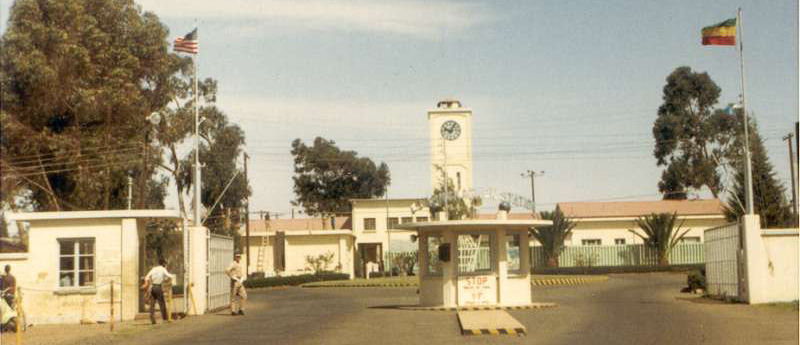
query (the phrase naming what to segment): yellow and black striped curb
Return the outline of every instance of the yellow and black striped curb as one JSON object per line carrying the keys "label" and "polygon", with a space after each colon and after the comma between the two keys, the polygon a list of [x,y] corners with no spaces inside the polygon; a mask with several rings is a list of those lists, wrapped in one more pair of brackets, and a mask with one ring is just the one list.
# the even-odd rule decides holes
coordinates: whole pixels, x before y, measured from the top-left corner
{"label": "yellow and black striped curb", "polygon": [[401,306],[397,309],[417,311],[474,311],[497,310],[517,310],[536,309],[557,307],[555,303],[534,303],[529,305],[507,306],[472,306],[450,307],[429,307],[407,306]]}
{"label": "yellow and black striped curb", "polygon": [[524,328],[491,328],[489,329],[462,329],[462,335],[521,335],[526,335],[526,332]]}
{"label": "yellow and black striped curb", "polygon": [[371,284],[367,283],[361,284],[351,284],[343,283],[341,284],[334,284],[316,285],[318,284],[301,285],[301,287],[306,288],[316,288],[337,287],[335,288],[350,287],[365,288],[369,287],[372,288],[395,287],[415,287],[419,286],[415,283],[389,283]]}
{"label": "yellow and black striped curb", "polygon": [[542,279],[535,279],[531,281],[531,285],[541,286],[564,285],[574,285],[592,283],[608,281],[608,277],[593,277],[591,278],[564,278]]}

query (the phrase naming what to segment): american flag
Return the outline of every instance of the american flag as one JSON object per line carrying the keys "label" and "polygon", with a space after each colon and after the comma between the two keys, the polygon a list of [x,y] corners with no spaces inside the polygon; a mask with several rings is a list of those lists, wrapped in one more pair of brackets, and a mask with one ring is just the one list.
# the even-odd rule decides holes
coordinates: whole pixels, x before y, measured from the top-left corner
{"label": "american flag", "polygon": [[179,52],[183,52],[193,54],[198,54],[198,40],[197,27],[191,32],[182,37],[177,37],[174,41],[173,50]]}

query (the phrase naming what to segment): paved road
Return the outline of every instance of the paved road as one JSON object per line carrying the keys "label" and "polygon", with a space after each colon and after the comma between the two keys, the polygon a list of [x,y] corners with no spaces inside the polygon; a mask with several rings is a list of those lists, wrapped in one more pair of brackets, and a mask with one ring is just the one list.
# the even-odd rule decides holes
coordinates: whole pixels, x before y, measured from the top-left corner
{"label": "paved road", "polygon": [[295,288],[252,292],[247,316],[241,317],[220,314],[190,319],[163,326],[138,326],[149,331],[95,338],[81,343],[100,344],[106,343],[138,345],[147,344],[377,344],[483,344],[487,343],[588,344],[798,344],[798,312],[787,308],[716,303],[677,292],[685,282],[685,275],[664,273],[613,275],[607,282],[578,286],[534,287],[532,291],[536,302],[556,302],[558,307],[549,309],[510,311],[512,315],[528,328],[528,337],[502,336],[461,336],[455,312],[401,311],[390,306],[416,304],[415,288],[330,288],[308,289]]}

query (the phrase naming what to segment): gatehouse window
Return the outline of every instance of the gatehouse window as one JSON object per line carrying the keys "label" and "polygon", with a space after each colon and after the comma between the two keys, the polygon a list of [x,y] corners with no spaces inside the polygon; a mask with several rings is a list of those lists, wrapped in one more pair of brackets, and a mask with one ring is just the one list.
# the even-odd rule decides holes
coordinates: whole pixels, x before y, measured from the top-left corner
{"label": "gatehouse window", "polygon": [[92,239],[58,239],[60,249],[59,252],[59,287],[81,287],[94,286],[95,256],[95,241],[93,237]]}
{"label": "gatehouse window", "polygon": [[507,271],[511,274],[522,274],[521,269],[520,260],[520,242],[521,234],[515,233],[506,236],[507,266]]}
{"label": "gatehouse window", "polygon": [[441,236],[432,235],[428,235],[421,238],[424,242],[424,248],[426,248],[426,256],[427,266],[425,267],[426,271],[425,274],[430,275],[442,275],[442,264],[439,258],[439,248],[443,242]]}
{"label": "gatehouse window", "polygon": [[494,239],[494,234],[479,234],[460,234],[457,241],[458,247],[458,270],[459,274],[483,274],[492,273],[493,261],[491,250]]}

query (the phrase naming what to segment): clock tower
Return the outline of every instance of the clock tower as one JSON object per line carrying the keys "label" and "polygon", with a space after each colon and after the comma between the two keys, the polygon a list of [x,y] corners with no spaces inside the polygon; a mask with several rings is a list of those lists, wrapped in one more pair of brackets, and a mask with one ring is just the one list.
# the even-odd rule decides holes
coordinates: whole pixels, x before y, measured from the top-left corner
{"label": "clock tower", "polygon": [[431,171],[431,182],[432,190],[439,188],[444,180],[444,175],[451,181],[454,193],[463,196],[462,192],[473,189],[472,172],[472,110],[461,106],[459,100],[447,99],[439,102],[435,108],[428,111],[430,143]]}

